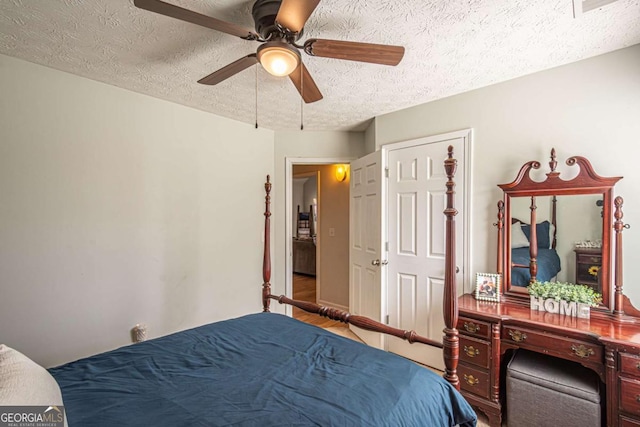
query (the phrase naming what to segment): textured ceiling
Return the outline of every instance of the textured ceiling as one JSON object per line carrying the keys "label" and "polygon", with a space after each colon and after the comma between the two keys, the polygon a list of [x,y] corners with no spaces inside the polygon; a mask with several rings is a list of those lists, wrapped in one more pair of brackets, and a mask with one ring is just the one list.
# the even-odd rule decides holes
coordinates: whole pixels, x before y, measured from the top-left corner
{"label": "textured ceiling", "polygon": [[[361,130],[372,117],[640,43],[640,0],[621,0],[573,19],[573,0],[322,0],[305,27],[304,40],[311,37],[400,45],[406,48],[405,58],[395,67],[303,56],[306,65],[324,96],[324,100],[304,106],[304,125],[306,130]],[[203,86],[195,82],[228,63],[255,51],[259,44],[136,8],[131,0],[0,0],[0,53],[252,124],[256,114],[256,68],[258,81],[258,121],[260,126],[276,130],[300,128],[300,97],[289,79],[272,77],[258,66],[248,69],[216,86]],[[250,0],[165,0],[171,3],[253,29]]]}

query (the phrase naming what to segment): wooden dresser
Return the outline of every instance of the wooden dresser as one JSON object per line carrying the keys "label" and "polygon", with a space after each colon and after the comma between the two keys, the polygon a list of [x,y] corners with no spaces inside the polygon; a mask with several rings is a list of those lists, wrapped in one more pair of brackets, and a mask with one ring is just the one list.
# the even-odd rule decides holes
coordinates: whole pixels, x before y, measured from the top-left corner
{"label": "wooden dresser", "polygon": [[532,311],[527,305],[510,302],[482,302],[467,294],[459,298],[460,362],[458,368],[462,394],[474,406],[488,416],[491,426],[501,426],[504,402],[505,367],[514,351],[521,348],[576,362],[594,371],[599,377],[605,390],[606,426],[640,426],[640,325],[633,319],[629,322],[614,322],[609,318],[599,318],[593,315],[589,320],[544,312]]}

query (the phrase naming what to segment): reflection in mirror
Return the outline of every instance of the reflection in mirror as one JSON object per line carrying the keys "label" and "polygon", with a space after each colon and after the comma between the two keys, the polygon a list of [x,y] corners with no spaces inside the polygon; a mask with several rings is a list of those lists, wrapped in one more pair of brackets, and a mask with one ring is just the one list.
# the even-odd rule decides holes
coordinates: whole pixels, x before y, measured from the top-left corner
{"label": "reflection in mirror", "polygon": [[[598,278],[599,270],[601,265],[602,221],[601,194],[590,194],[586,195],[555,196],[555,214],[554,210],[554,196],[535,196],[537,232],[537,264],[536,281],[552,281],[585,284],[602,293]],[[521,287],[527,287],[532,277],[529,270],[530,252],[530,215],[531,197],[514,197],[510,199],[511,217],[506,223],[511,223],[511,285]]]}

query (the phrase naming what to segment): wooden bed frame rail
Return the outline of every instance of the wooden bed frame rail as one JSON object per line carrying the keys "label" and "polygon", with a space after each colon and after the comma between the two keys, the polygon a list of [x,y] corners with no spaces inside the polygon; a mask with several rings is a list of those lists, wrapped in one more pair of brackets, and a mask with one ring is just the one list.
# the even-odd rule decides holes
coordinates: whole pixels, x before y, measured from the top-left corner
{"label": "wooden bed frame rail", "polygon": [[353,325],[366,330],[383,333],[397,337],[406,340],[411,343],[417,342],[441,348],[444,347],[442,343],[429,339],[418,334],[414,330],[408,331],[391,327],[364,316],[355,315],[338,309],[321,306],[317,304],[304,301],[294,300],[282,295],[278,296],[270,295],[270,298],[276,300],[282,304],[287,304],[301,309],[307,312],[319,315],[337,321]]}
{"label": "wooden bed frame rail", "polygon": [[305,311],[358,327],[370,331],[382,333],[400,338],[412,343],[421,343],[443,349],[443,355],[445,366],[443,377],[457,389],[461,389],[457,373],[457,368],[459,356],[459,337],[456,329],[458,318],[455,247],[455,218],[457,211],[454,206],[455,192],[455,184],[453,180],[457,166],[457,160],[453,158],[453,146],[448,146],[448,156],[444,163],[444,167],[448,178],[446,185],[446,192],[447,204],[444,214],[446,218],[445,280],[443,304],[445,325],[443,343],[422,336],[413,331],[402,330],[381,323],[364,316],[355,315],[338,309],[322,306],[309,302],[291,299],[283,295],[277,296],[271,294],[270,225],[270,194],[272,186],[268,175],[265,185],[265,227],[263,267],[263,283],[262,292],[263,312],[270,312],[270,302],[273,300],[296,307]]}

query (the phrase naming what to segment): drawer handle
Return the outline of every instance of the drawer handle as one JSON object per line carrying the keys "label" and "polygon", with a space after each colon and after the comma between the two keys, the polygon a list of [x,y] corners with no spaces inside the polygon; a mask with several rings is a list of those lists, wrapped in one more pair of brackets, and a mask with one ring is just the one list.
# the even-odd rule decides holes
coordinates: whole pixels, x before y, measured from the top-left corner
{"label": "drawer handle", "polygon": [[578,346],[572,345],[571,348],[575,355],[581,358],[587,358],[594,355],[595,353],[593,349],[585,346],[581,344],[581,345]]}
{"label": "drawer handle", "polygon": [[467,356],[472,358],[479,355],[480,353],[479,349],[477,349],[472,346],[464,346],[464,352],[465,352]]}
{"label": "drawer handle", "polygon": [[513,341],[517,342],[521,342],[525,340],[527,337],[526,333],[520,332],[522,331],[513,330],[509,330],[509,335]]}
{"label": "drawer handle", "polygon": [[636,366],[637,369],[640,370],[640,364],[639,362]]}
{"label": "drawer handle", "polygon": [[467,332],[474,333],[478,332],[480,329],[480,325],[472,323],[473,322],[465,322],[464,325],[464,327]]}
{"label": "drawer handle", "polygon": [[479,382],[479,379],[474,377],[475,376],[471,375],[464,374],[464,379],[468,384],[472,386],[476,386]]}
{"label": "drawer handle", "polygon": [[636,395],[636,402],[640,403],[640,395]]}

